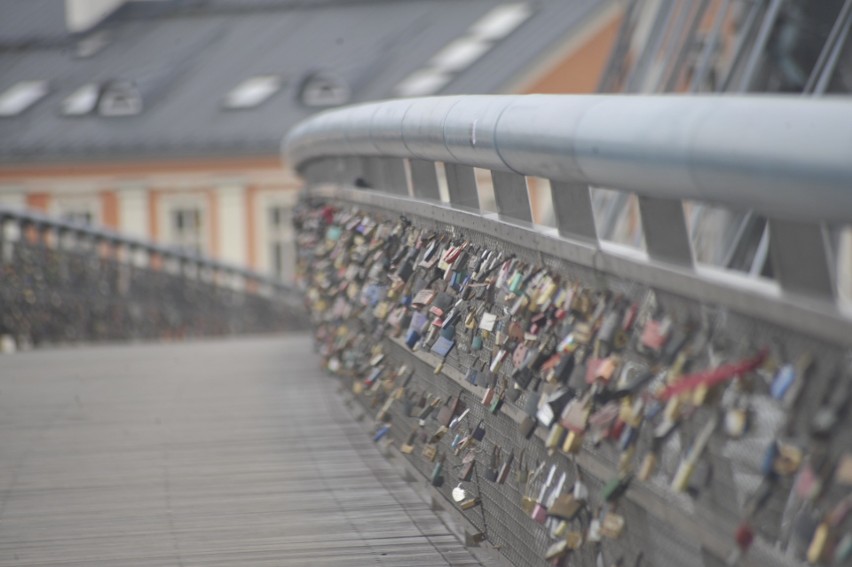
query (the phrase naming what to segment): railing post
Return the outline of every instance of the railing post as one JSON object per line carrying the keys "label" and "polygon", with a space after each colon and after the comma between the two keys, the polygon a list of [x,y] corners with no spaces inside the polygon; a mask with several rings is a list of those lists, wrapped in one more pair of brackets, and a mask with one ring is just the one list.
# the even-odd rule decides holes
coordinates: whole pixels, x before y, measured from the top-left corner
{"label": "railing post", "polygon": [[520,221],[532,223],[532,215],[529,198],[529,193],[525,176],[510,172],[491,171],[494,195],[497,207],[498,216],[502,219]]}
{"label": "railing post", "polygon": [[384,192],[404,196],[410,196],[403,158],[376,158],[378,167],[380,173],[379,184],[379,189]]}
{"label": "railing post", "polygon": [[441,199],[435,163],[430,161],[417,159],[409,159],[409,167],[411,178],[412,192],[414,197],[420,199],[427,199],[439,202]]}
{"label": "railing post", "polygon": [[681,200],[654,198],[639,196],[639,208],[647,253],[651,258],[686,266],[693,266],[693,261],[690,241]]}
{"label": "railing post", "polygon": [[593,210],[592,206],[590,189],[587,184],[578,182],[571,183],[550,180],[551,197],[558,230],[561,237],[581,240],[598,241]]}
{"label": "railing post", "polygon": [[451,163],[445,163],[447,186],[451,205],[458,207],[464,207],[479,210],[480,206],[476,182],[473,167]]}
{"label": "railing post", "polygon": [[776,219],[768,219],[770,241],[769,252],[775,278],[784,290],[833,300],[835,296],[834,270],[830,261],[827,235],[824,227],[818,224]]}

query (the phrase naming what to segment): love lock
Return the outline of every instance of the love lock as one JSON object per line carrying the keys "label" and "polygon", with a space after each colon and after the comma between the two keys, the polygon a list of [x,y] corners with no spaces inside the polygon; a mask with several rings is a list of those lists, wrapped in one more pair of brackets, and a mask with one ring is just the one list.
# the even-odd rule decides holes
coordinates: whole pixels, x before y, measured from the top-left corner
{"label": "love lock", "polygon": [[453,488],[451,492],[453,500],[458,503],[463,501],[467,498],[467,494],[461,484],[460,484]]}

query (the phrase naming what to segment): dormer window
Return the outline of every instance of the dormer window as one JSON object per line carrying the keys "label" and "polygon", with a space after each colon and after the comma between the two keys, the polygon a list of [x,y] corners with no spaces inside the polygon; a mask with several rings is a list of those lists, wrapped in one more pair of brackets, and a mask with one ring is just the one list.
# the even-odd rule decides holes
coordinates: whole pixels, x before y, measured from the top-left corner
{"label": "dormer window", "polygon": [[350,100],[351,92],[349,86],[342,78],[327,74],[315,74],[306,79],[301,90],[300,97],[302,103],[307,106],[314,107],[337,106],[345,104]]}
{"label": "dormer window", "polygon": [[110,117],[121,116],[129,116],[141,114],[142,109],[142,99],[137,87],[132,81],[114,81],[105,85],[98,106],[98,110],[101,115]]}

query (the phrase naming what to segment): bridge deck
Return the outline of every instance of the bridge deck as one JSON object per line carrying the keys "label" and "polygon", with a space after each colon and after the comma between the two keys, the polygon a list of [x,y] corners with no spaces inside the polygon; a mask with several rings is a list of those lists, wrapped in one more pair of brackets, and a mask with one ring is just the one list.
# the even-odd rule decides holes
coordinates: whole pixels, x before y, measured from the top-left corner
{"label": "bridge deck", "polygon": [[181,565],[479,565],[451,532],[390,466],[351,418],[334,391],[337,384],[320,373],[308,337],[295,335],[197,343],[100,347],[34,352],[0,358],[0,565],[170,566]]}

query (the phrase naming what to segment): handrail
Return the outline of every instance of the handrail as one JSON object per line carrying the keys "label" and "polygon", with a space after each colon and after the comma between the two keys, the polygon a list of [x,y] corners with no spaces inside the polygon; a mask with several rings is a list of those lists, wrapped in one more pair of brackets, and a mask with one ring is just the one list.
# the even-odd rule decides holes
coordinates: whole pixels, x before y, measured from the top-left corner
{"label": "handrail", "polygon": [[565,240],[592,244],[600,252],[607,246],[598,238],[589,192],[594,186],[637,194],[646,255],[654,265],[697,273],[683,207],[685,200],[721,206],[737,211],[754,211],[768,218],[770,255],[775,280],[791,303],[816,305],[821,312],[837,314],[836,267],[828,229],[852,222],[852,100],[839,98],[804,99],[790,96],[726,96],[722,97],[529,95],[523,96],[461,96],[395,100],[324,112],[297,125],[282,142],[283,159],[312,183],[324,181],[370,189],[435,205],[441,197],[434,162],[444,162],[450,208],[480,210],[474,167],[490,169],[499,220],[530,226],[532,219],[525,175],[549,179],[558,233]]}
{"label": "handrail", "polygon": [[269,286],[279,291],[293,291],[291,286],[254,271],[185,250],[160,244],[126,235],[103,227],[98,227],[62,220],[37,211],[12,208],[0,205],[0,231],[7,220],[23,225],[30,225],[63,233],[72,233],[132,249],[142,250],[149,254],[155,254],[164,259],[171,259],[193,264],[202,269],[207,269],[238,276],[261,285]]}
{"label": "handrail", "polygon": [[523,96],[461,96],[397,100],[326,112],[297,125],[285,140],[285,152],[290,164],[300,170],[313,159],[334,156],[383,156],[449,162],[565,182],[582,182],[592,186],[617,188],[655,198],[692,199],[739,209],[752,209],[769,216],[801,221],[851,221],[852,211],[852,100],[839,98],[812,100],[781,96],[694,97],[669,96],[585,96],[531,95]]}

